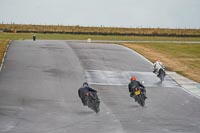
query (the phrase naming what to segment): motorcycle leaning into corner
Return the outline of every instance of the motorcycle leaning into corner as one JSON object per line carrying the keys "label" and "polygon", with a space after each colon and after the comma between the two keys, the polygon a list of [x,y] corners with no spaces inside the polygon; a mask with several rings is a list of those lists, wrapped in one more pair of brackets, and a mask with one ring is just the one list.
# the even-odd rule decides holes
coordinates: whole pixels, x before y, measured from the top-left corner
{"label": "motorcycle leaning into corner", "polygon": [[100,111],[99,105],[100,107],[100,101],[97,94],[97,91],[93,89],[90,87],[89,86],[87,82],[84,82],[83,85],[78,91],[79,98],[80,98],[84,106],[87,106],[91,109],[97,113]]}
{"label": "motorcycle leaning into corner", "polygon": [[157,75],[160,79],[162,83],[164,80],[164,78],[166,75],[164,68],[160,68]]}
{"label": "motorcycle leaning into corner", "polygon": [[164,70],[165,67],[162,62],[158,61],[156,61],[153,65],[154,69],[153,73],[155,73],[156,74],[159,79],[160,77],[161,82],[163,82],[166,75],[165,68]]}
{"label": "motorcycle leaning into corner", "polygon": [[97,93],[93,92],[89,92],[87,93],[86,94],[86,105],[91,109],[97,113],[100,111],[99,105],[100,107],[100,101],[98,97]]}
{"label": "motorcycle leaning into corner", "polygon": [[128,86],[129,90],[130,96],[131,97],[135,99],[135,103],[136,102],[143,107],[144,105],[145,107],[145,101],[147,97],[146,96],[146,90],[144,86],[143,87],[144,82],[140,83],[142,82],[137,81],[135,77],[131,77],[131,81]]}
{"label": "motorcycle leaning into corner", "polygon": [[133,99],[134,97],[135,101],[136,102],[143,107],[144,105],[145,107],[145,101],[146,99],[145,92],[144,92],[142,87],[137,87],[133,89],[132,92],[133,93],[134,93]]}

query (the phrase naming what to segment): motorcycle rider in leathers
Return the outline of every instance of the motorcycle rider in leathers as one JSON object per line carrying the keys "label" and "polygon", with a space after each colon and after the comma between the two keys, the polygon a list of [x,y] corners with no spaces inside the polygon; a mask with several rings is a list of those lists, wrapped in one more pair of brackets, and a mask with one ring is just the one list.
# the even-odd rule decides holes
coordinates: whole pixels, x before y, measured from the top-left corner
{"label": "motorcycle rider in leathers", "polygon": [[153,73],[157,74],[158,77],[159,71],[162,67],[164,70],[165,67],[163,63],[158,60],[153,64],[154,69],[153,72]]}
{"label": "motorcycle rider in leathers", "polygon": [[93,94],[98,92],[90,87],[89,86],[87,82],[84,82],[83,85],[78,91],[79,98],[80,98],[84,106],[87,106],[86,99],[86,95],[89,93],[87,92],[92,92]]}
{"label": "motorcycle rider in leathers", "polygon": [[130,97],[134,97],[135,94],[133,89],[136,89],[134,88],[139,87],[143,93],[145,97],[146,98],[147,98],[146,95],[146,90],[144,86],[138,81],[137,82],[136,77],[131,77],[130,81],[131,79],[131,81],[128,86],[130,95]]}

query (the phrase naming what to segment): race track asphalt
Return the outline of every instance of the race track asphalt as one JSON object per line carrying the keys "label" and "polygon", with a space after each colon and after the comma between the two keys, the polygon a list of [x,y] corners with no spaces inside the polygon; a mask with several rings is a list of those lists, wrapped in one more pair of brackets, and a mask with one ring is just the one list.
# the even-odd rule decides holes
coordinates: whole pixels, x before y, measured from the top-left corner
{"label": "race track asphalt", "polygon": [[[161,84],[158,78],[152,72],[152,65],[147,61],[136,53],[127,48],[119,45],[111,44],[91,43],[71,41],[49,41],[45,40],[41,41],[23,40],[12,42],[8,49],[3,68],[0,74],[0,133],[71,133],[127,133],[200,133],[200,100],[197,98],[180,89],[179,85],[168,76],[165,81]],[[77,91],[84,81],[87,81],[93,88],[97,90],[101,101],[100,108],[100,113],[96,114],[88,108],[83,106],[78,96]],[[140,81],[144,81],[146,87],[148,99],[146,101],[146,106],[142,107],[135,103],[133,99],[129,97],[127,85],[131,76],[135,75]]]}

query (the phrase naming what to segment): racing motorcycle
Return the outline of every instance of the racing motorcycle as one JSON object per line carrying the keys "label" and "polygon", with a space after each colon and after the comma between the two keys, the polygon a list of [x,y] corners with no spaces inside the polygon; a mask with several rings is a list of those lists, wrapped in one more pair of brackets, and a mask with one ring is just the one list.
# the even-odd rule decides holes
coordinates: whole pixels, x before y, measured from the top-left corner
{"label": "racing motorcycle", "polygon": [[160,78],[161,82],[165,81],[164,80],[164,78],[166,74],[164,69],[162,68],[160,68],[157,76]]}
{"label": "racing motorcycle", "polygon": [[131,92],[135,94],[133,98],[135,99],[135,102],[139,102],[137,103],[143,107],[144,105],[145,107],[145,98],[146,100],[144,92],[141,90],[144,88],[140,87],[135,87],[137,88],[133,89],[133,92]]}
{"label": "racing motorcycle", "polygon": [[99,105],[100,107],[100,101],[98,97],[97,93],[93,92],[88,92],[86,95],[86,103],[88,107],[97,113],[100,111]]}

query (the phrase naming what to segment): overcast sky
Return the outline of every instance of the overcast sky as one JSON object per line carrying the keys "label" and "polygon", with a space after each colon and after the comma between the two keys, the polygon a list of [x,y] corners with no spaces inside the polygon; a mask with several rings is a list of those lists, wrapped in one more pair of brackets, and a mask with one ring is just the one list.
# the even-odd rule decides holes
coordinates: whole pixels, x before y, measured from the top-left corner
{"label": "overcast sky", "polygon": [[31,24],[52,24],[69,25],[92,26],[100,26],[127,27],[147,27],[154,28],[152,27],[171,28],[200,28],[200,0],[0,0],[0,23],[8,23],[15,22],[13,23]]}

